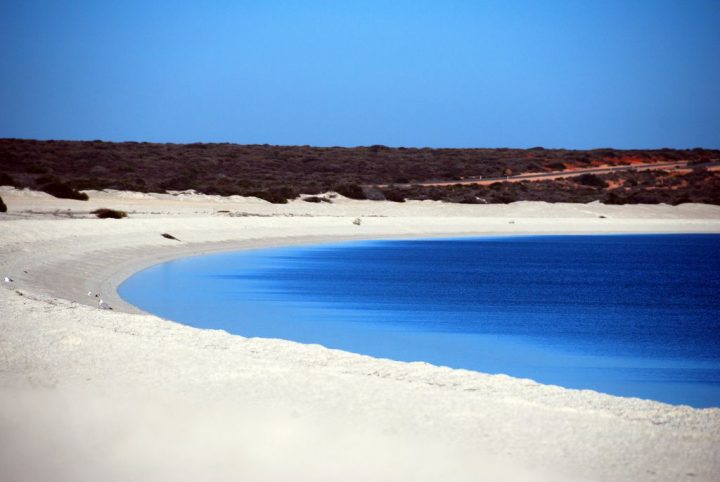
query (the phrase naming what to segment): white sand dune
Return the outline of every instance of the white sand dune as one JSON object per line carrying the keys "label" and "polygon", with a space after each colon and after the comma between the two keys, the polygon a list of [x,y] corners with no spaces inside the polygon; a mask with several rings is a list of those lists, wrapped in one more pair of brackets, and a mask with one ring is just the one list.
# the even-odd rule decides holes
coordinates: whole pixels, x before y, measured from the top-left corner
{"label": "white sand dune", "polygon": [[[533,381],[414,363],[401,363],[281,340],[249,339],[219,331],[195,329],[140,312],[117,298],[116,285],[134,271],[166,259],[204,252],[340,239],[456,235],[554,233],[720,232],[720,207],[703,205],[663,206],[619,206],[524,203],[466,206],[427,202],[389,203],[335,199],[334,204],[297,202],[276,206],[253,198],[90,192],[90,202],[59,200],[40,193],[0,188],[10,213],[0,215],[0,275],[14,279],[0,288],[0,477],[1,481],[40,480],[366,480],[459,481],[472,480],[711,481],[720,479],[720,409],[701,410],[538,384]],[[98,206],[128,210],[130,219],[98,220],[87,214]],[[90,291],[109,303],[115,310],[100,310]],[[166,239],[160,233],[170,233],[181,241]]]}

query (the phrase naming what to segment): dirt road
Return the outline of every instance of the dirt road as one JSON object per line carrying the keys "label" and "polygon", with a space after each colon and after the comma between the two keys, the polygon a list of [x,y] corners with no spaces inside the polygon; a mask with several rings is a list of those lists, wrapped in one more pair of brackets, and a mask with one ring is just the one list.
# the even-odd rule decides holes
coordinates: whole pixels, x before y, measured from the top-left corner
{"label": "dirt road", "polygon": [[[613,166],[605,166],[583,169],[577,169],[539,173],[525,173],[513,176],[508,176],[488,178],[470,178],[452,181],[442,181],[420,182],[409,184],[395,184],[398,186],[408,186],[412,185],[429,186],[472,185],[486,185],[498,182],[513,182],[543,180],[547,180],[579,176],[585,174],[607,174],[620,171],[626,171],[631,170],[638,171],[662,169],[667,170],[688,169],[688,161],[674,161],[670,162],[650,163]],[[380,187],[388,187],[388,185],[381,185]]]}

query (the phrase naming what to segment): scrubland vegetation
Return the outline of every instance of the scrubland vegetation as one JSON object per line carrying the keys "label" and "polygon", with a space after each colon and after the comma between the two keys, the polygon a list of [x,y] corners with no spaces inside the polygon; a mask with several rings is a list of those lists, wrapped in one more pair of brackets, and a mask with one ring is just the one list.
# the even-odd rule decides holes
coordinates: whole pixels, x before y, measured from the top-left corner
{"label": "scrubland vegetation", "polygon": [[[720,151],[703,149],[681,150],[625,150],[599,149],[583,151],[558,149],[457,149],[365,147],[326,147],[217,144],[162,144],[129,142],[115,143],[96,141],[44,141],[0,139],[0,184],[38,189],[59,197],[84,199],[84,189],[114,189],[153,192],[193,189],[208,194],[256,196],[274,203],[283,203],[302,194],[314,195],[333,190],[352,199],[386,199],[399,202],[408,199],[429,199],[466,203],[506,203],[521,200],[540,200],[554,202],[659,203],[702,202],[720,204],[720,175],[702,166],[720,160]],[[450,182],[476,178],[493,178],[529,172],[541,173],[574,168],[683,160],[691,162],[696,168],[684,173],[663,171],[621,172],[600,176],[592,174],[563,179],[517,182],[499,182],[488,185],[421,186],[417,183],[437,181]]]}

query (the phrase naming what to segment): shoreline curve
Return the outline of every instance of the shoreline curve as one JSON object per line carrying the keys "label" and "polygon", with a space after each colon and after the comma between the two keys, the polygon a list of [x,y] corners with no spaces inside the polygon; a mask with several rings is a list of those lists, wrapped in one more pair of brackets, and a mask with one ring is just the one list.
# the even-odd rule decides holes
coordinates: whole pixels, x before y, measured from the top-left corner
{"label": "shoreline curve", "polygon": [[[22,456],[2,460],[0,473],[29,475],[28,461],[40,450],[58,450],[61,456],[46,463],[49,470],[80,480],[111,469],[129,478],[129,468],[117,465],[117,454],[141,462],[138,469],[145,476],[173,475],[188,481],[210,466],[225,466],[224,475],[266,476],[277,455],[277,430],[285,435],[288,476],[347,475],[348,468],[356,470],[356,480],[389,476],[396,480],[477,480],[478,473],[502,480],[713,480],[720,471],[720,409],[695,409],[551,386],[511,377],[437,367],[423,363],[395,362],[282,340],[244,338],[218,331],[195,329],[125,308],[115,297],[118,284],[133,272],[166,260],[205,253],[322,241],[470,235],[720,232],[720,208],[700,206],[672,207],[553,206],[542,203],[470,207],[415,203],[405,205],[344,201],[337,206],[306,206],[300,202],[280,208],[261,202],[242,202],[240,208],[263,216],[231,217],[217,214],[218,207],[236,206],[223,200],[142,199],[127,204],[137,212],[125,220],[59,219],[52,212],[60,205],[78,211],[109,203],[123,208],[122,196],[99,195],[88,204],[2,193],[15,218],[0,221],[0,269],[13,276],[14,282],[0,290],[0,442],[13,445]],[[179,432],[189,420],[197,437],[213,449],[185,462],[183,475],[148,459],[147,446],[162,446],[176,456],[191,448]],[[74,430],[100,427],[118,452],[106,452],[73,436]],[[99,310],[86,292],[95,290],[118,310]],[[253,455],[246,464],[229,463],[229,446]],[[329,451],[338,464],[308,466],[300,461],[321,460]],[[50,423],[53,427],[40,443],[31,436]],[[93,463],[69,464],[81,454],[91,454]],[[231,429],[238,426],[250,427],[254,437]],[[162,232],[172,233],[182,242],[163,239]],[[362,226],[352,225],[354,217],[363,217]],[[47,213],[27,212],[45,206]]]}

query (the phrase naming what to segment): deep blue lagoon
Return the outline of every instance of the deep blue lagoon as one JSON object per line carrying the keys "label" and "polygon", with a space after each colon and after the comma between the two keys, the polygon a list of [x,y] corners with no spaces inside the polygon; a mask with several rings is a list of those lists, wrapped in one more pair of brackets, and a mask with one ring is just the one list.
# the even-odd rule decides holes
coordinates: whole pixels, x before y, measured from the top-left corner
{"label": "deep blue lagoon", "polygon": [[702,407],[720,406],[720,312],[717,301],[720,290],[720,235],[608,235],[600,236],[543,236],[355,242],[258,250],[186,258],[157,265],[130,277],[119,289],[121,296],[141,309],[194,327],[221,329],[245,336],[282,338],[398,360],[415,361],[534,379],[539,382]]}

